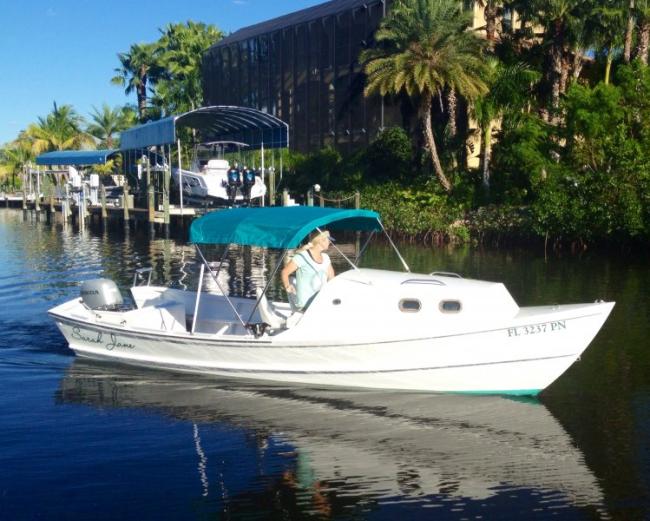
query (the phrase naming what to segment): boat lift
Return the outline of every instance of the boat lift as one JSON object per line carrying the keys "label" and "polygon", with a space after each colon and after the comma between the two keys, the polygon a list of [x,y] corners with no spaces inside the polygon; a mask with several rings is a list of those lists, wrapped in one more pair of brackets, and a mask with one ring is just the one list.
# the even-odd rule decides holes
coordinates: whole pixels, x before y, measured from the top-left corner
{"label": "boat lift", "polygon": [[[252,108],[232,106],[209,106],[136,126],[121,133],[121,150],[124,155],[127,170],[144,155],[155,149],[164,159],[167,166],[172,164],[172,147],[176,147],[177,160],[179,171],[179,194],[181,213],[183,209],[182,156],[180,129],[190,129],[196,143],[235,142],[247,144],[250,150],[261,150],[261,178],[265,181],[266,168],[265,159],[265,150],[289,148],[289,125],[275,116]],[[282,154],[280,154],[280,177],[283,172]],[[275,189],[274,185],[270,191],[271,202]]]}

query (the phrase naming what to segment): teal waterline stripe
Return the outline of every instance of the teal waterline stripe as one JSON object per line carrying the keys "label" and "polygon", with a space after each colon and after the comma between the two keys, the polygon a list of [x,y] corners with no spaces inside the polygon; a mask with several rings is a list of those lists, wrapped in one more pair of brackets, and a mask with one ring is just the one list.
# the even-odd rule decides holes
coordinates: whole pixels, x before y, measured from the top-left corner
{"label": "teal waterline stripe", "polygon": [[451,392],[448,394],[480,395],[497,395],[520,396],[535,396],[539,394],[543,389],[522,389],[520,390],[499,390],[477,391],[461,391]]}

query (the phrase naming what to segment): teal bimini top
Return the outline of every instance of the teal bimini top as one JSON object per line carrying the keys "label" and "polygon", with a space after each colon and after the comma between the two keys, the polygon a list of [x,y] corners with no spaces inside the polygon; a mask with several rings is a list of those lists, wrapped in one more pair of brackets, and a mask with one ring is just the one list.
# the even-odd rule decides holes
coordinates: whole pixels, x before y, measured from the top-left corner
{"label": "teal bimini top", "polygon": [[298,247],[304,238],[315,229],[325,227],[332,230],[378,231],[382,229],[378,213],[374,211],[301,206],[286,207],[238,208],[211,212],[193,221],[190,230],[190,241],[196,244],[236,244],[285,249]]}

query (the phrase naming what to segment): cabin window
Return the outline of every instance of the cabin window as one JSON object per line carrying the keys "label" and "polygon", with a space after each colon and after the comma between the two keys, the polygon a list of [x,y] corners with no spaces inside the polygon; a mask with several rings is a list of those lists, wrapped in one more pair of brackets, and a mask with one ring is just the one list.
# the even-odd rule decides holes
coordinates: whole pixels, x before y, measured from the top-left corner
{"label": "cabin window", "polygon": [[456,300],[445,300],[440,302],[439,307],[440,311],[444,313],[457,313],[461,311],[462,307],[461,302]]}
{"label": "cabin window", "polygon": [[421,302],[416,299],[402,299],[399,303],[399,309],[403,312],[410,312],[414,313],[420,311],[421,307]]}

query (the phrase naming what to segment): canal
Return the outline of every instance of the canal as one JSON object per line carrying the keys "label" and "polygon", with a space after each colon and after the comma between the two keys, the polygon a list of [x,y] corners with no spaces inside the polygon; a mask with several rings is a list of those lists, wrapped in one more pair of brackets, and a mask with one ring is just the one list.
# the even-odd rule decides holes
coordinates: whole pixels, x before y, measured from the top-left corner
{"label": "canal", "polygon": [[[590,253],[545,256],[543,251],[522,250],[444,249],[401,244],[401,251],[414,272],[451,271],[467,277],[504,282],[520,305],[616,300],[614,312],[583,357],[537,399],[315,389],[178,375],[75,359],[46,310],[77,295],[79,281],[103,276],[128,287],[138,267],[153,266],[153,281],[194,289],[199,276],[192,249],[180,231],[168,238],[149,238],[145,231],[90,228],[81,233],[75,228],[23,219],[22,211],[0,208],[0,518],[5,519],[521,519],[603,519],[640,520],[650,518],[650,275],[648,259],[633,255]],[[233,294],[251,295],[276,259],[258,250],[242,249],[231,253],[223,280]],[[376,243],[368,249],[362,265],[399,270],[399,261],[386,244]],[[335,257],[337,270],[345,270],[345,262]],[[279,295],[279,282],[270,289]]]}

